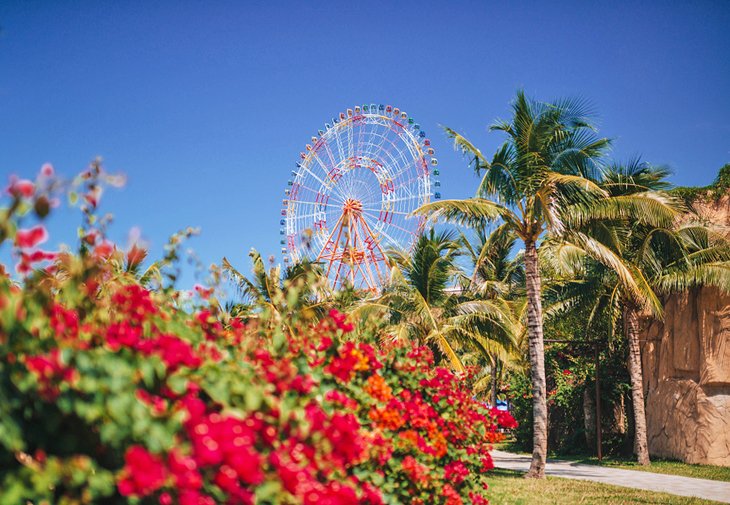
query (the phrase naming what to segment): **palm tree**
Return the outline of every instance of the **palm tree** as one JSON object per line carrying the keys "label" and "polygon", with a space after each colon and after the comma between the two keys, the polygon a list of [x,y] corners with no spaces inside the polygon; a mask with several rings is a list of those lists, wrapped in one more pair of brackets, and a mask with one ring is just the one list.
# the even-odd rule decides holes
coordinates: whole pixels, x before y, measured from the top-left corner
{"label": "palm tree", "polygon": [[[520,90],[513,104],[513,116],[511,122],[499,121],[489,128],[506,133],[507,139],[490,161],[468,140],[451,129],[446,129],[458,148],[467,155],[476,174],[482,176],[475,198],[464,200],[444,200],[423,205],[416,213],[481,228],[488,222],[500,220],[523,242],[527,304],[528,343],[533,399],[533,455],[528,477],[543,478],[547,454],[547,413],[543,329],[542,290],[538,259],[538,242],[546,237],[569,241],[613,267],[630,286],[633,282],[631,274],[608,248],[591,237],[573,230],[575,223],[592,214],[593,204],[600,203],[600,216],[607,217],[626,214],[637,214],[648,205],[642,198],[629,198],[624,201],[608,201],[606,192],[595,183],[600,174],[599,162],[609,146],[610,140],[596,136],[585,103],[579,100],[561,100],[551,104],[540,103],[530,100]],[[656,213],[667,213],[668,209],[660,208]]]}
{"label": "palm tree", "polygon": [[432,230],[428,234],[420,236],[411,255],[398,250],[389,252],[393,262],[390,282],[376,304],[387,308],[389,328],[385,331],[398,338],[432,346],[442,356],[446,358],[454,370],[461,372],[465,369],[458,350],[483,351],[497,347],[513,346],[515,327],[509,305],[501,299],[481,300],[468,297],[454,282],[462,273],[455,262],[461,244],[449,233],[437,233]]}
{"label": "palm tree", "polygon": [[[472,241],[462,232],[461,240],[472,264],[472,273],[463,283],[463,289],[474,299],[506,300],[511,307],[515,323],[519,328],[515,335],[519,338],[522,334],[521,323],[524,306],[524,267],[521,255],[514,256],[513,251],[517,238],[508,226],[502,225],[488,233],[483,229],[477,230]],[[505,367],[513,369],[522,367],[519,346],[492,346],[484,349],[480,356],[487,359],[489,366],[489,389],[492,405],[496,405],[498,388],[498,376],[505,371]],[[485,390],[487,376],[475,383],[475,390]]]}
{"label": "palm tree", "polygon": [[[730,248],[722,235],[686,219],[676,219],[661,226],[650,223],[625,219],[585,222],[586,231],[612,248],[633,273],[638,290],[626,284],[614,271],[595,261],[588,261],[581,278],[568,285],[564,292],[564,300],[591,307],[591,322],[601,311],[609,311],[614,334],[619,320],[623,320],[623,331],[629,347],[628,365],[631,383],[635,430],[634,448],[639,464],[646,465],[650,464],[644,401],[642,367],[639,340],[641,313],[658,318],[663,316],[662,297],[702,285],[712,285],[730,291]],[[601,185],[611,197],[616,199],[649,192],[660,193],[669,188],[668,171],[635,160],[625,165],[613,165],[606,170]],[[683,204],[664,195],[669,205],[681,210]]]}
{"label": "palm tree", "polygon": [[241,302],[229,307],[229,312],[246,318],[264,320],[266,323],[284,327],[291,333],[292,329],[289,324],[293,318],[316,320],[323,316],[334,304],[334,296],[329,289],[324,276],[319,265],[306,261],[289,266],[282,271],[279,265],[267,267],[264,260],[258,251],[252,249],[249,254],[252,264],[252,274],[250,278],[238,271],[227,259],[223,258],[223,269],[229,276],[238,290],[241,298]]}

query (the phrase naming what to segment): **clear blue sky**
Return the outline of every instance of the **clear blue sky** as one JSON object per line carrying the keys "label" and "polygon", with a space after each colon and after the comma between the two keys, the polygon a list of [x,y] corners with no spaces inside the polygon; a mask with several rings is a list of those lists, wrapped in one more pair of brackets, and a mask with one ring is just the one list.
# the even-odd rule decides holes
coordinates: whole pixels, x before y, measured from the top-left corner
{"label": "clear blue sky", "polygon": [[[363,2],[23,1],[0,1],[0,180],[12,173],[31,175],[48,160],[63,174],[71,176],[99,154],[111,171],[124,171],[130,178],[125,189],[108,193],[102,207],[118,217],[112,235],[122,242],[128,228],[138,225],[157,252],[171,232],[189,225],[202,226],[203,235],[191,243],[206,264],[225,256],[247,269],[246,252],[254,246],[266,255],[278,252],[279,211],[286,181],[302,147],[331,116],[358,103],[388,103],[399,106],[417,119],[433,140],[442,169],[442,192],[445,198],[471,196],[476,182],[437,125],[456,127],[490,154],[502,140],[498,133],[487,133],[486,126],[496,117],[506,117],[516,89],[523,88],[538,100],[577,94],[595,103],[602,133],[615,139],[614,155],[623,159],[639,153],[650,162],[669,165],[674,171],[673,181],[680,185],[703,185],[712,181],[721,165],[730,161],[730,1],[558,2]],[[67,228],[56,238],[74,241],[70,218],[59,216],[52,228]]]}

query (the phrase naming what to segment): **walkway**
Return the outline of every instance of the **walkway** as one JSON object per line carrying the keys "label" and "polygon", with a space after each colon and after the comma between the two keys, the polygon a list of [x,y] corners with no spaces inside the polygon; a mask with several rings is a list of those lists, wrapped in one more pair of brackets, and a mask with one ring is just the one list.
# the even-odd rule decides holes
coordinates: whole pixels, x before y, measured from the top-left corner
{"label": "walkway", "polygon": [[[592,481],[619,486],[673,494],[682,496],[693,497],[730,503],[730,482],[726,482],[622,469],[602,467],[594,465],[581,464],[568,461],[548,460],[546,475],[557,477]],[[495,467],[512,470],[526,472],[530,464],[531,456],[514,454],[496,450],[491,452]]]}

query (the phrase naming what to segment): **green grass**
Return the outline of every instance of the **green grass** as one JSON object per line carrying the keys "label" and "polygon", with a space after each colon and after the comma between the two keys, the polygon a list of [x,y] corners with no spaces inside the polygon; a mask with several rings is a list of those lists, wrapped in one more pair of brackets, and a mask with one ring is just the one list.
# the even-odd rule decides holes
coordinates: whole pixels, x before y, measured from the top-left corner
{"label": "green grass", "polygon": [[[651,463],[648,467],[639,465],[634,460],[627,458],[604,458],[600,464],[595,456],[585,455],[549,455],[553,459],[576,462],[586,464],[656,473],[730,482],[730,467],[710,465],[697,465],[684,463],[679,461],[657,458],[653,458]],[[512,448],[509,442],[496,444],[495,449],[516,453],[527,454]]]}
{"label": "green grass", "polygon": [[525,479],[522,473],[503,469],[490,470],[488,495],[491,505],[564,505],[569,504],[594,505],[713,505],[717,502],[671,495],[608,485],[584,481],[549,477],[543,480]]}

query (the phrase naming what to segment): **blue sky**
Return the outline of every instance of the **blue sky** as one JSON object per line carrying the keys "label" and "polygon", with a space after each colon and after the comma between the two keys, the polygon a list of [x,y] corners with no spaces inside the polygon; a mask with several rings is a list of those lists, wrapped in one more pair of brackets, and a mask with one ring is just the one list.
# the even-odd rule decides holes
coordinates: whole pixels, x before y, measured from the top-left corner
{"label": "blue sky", "polygon": [[[247,269],[246,253],[253,246],[266,255],[278,252],[279,211],[286,181],[302,147],[331,116],[359,103],[390,103],[408,111],[430,135],[440,162],[443,195],[447,198],[470,196],[477,182],[438,128],[442,123],[461,131],[489,154],[502,142],[499,134],[485,131],[492,119],[507,116],[516,88],[541,100],[575,94],[591,100],[599,114],[600,133],[615,139],[614,156],[623,159],[639,154],[652,163],[670,165],[677,185],[703,185],[711,182],[720,166],[730,161],[730,4],[727,0],[683,2],[376,2],[194,2],[12,1],[0,2],[0,180],[5,181],[10,173],[31,176],[48,160],[65,176],[77,172],[96,156],[102,156],[108,169],[128,174],[127,187],[106,194],[102,209],[116,214],[112,236],[123,243],[128,229],[138,225],[156,253],[172,232],[189,225],[202,227],[202,236],[190,242],[205,264],[225,256]],[[73,242],[77,218],[62,213],[50,226],[57,240]]]}

